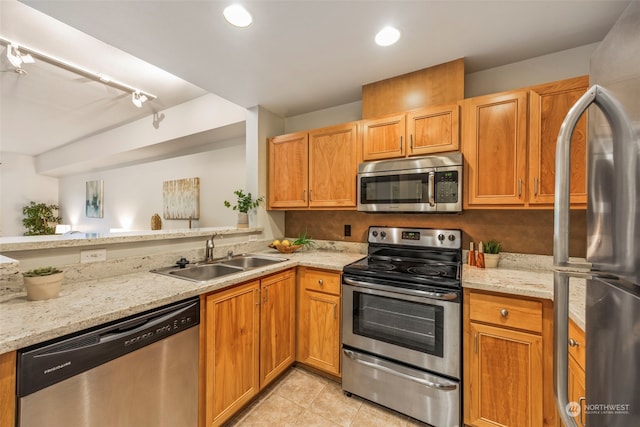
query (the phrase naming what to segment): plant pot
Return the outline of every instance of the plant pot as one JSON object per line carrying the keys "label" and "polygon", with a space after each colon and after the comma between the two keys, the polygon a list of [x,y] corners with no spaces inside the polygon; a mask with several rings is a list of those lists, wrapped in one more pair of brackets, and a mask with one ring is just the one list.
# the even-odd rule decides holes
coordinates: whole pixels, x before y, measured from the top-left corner
{"label": "plant pot", "polygon": [[499,254],[492,254],[486,253],[484,254],[485,262],[485,268],[495,268],[498,266],[499,260]]}
{"label": "plant pot", "polygon": [[237,223],[237,228],[248,228],[249,226],[249,222],[248,213],[244,213],[240,212],[239,214],[238,212]]}
{"label": "plant pot", "polygon": [[55,274],[45,276],[27,277],[23,277],[24,285],[27,291],[27,299],[31,301],[41,300],[45,300],[58,297],[60,291],[64,273],[60,272]]}

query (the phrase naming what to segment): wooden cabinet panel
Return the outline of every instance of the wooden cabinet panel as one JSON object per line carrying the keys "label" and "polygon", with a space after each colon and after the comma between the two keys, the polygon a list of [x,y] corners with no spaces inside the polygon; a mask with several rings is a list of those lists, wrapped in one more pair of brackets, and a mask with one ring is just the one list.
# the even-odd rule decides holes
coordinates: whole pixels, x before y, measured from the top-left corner
{"label": "wooden cabinet panel", "polygon": [[[556,143],[561,124],[572,105],[588,90],[588,75],[537,86],[533,87],[530,102],[530,113],[529,186],[529,201],[533,204],[554,204]],[[578,123],[573,133],[571,147],[571,179],[570,188],[572,204],[586,204],[586,164],[587,118],[585,113]]]}
{"label": "wooden cabinet panel", "polygon": [[408,155],[424,155],[449,151],[455,151],[459,149],[459,105],[455,103],[451,104],[438,106],[416,110],[407,114],[407,121],[409,144],[409,150]]}
{"label": "wooden cabinet panel", "polygon": [[306,207],[308,203],[308,132],[300,132],[292,134],[279,136],[271,138],[268,143],[269,178],[268,183],[268,208],[293,208]]}
{"label": "wooden cabinet panel", "polygon": [[405,136],[406,124],[406,118],[405,114],[399,114],[375,119],[365,120],[363,123],[363,160],[376,160],[400,157],[404,157],[406,140]]}
{"label": "wooden cabinet panel", "polygon": [[463,147],[466,169],[465,174],[467,185],[465,207],[477,205],[508,205],[513,207],[524,206],[525,201],[527,130],[527,105],[528,95],[526,91],[514,91],[468,99],[464,101]]}
{"label": "wooden cabinet panel", "polygon": [[207,330],[205,355],[206,371],[206,425],[211,426],[220,426],[259,392],[259,323],[260,281],[255,281],[210,295],[206,299],[206,326]]}
{"label": "wooden cabinet panel", "polygon": [[471,352],[469,383],[464,386],[470,388],[466,394],[471,400],[471,409],[466,423],[476,426],[503,426],[536,427],[543,425],[542,349],[542,338],[538,335],[471,322],[470,333],[473,338],[474,348]]}
{"label": "wooden cabinet panel", "polygon": [[356,207],[356,182],[358,159],[358,123],[348,123],[347,124],[316,130],[309,132],[309,207]]}
{"label": "wooden cabinet panel", "polygon": [[263,389],[295,362],[295,273],[293,269],[273,275],[261,280],[260,333],[260,389]]}
{"label": "wooden cabinet panel", "polygon": [[534,332],[542,333],[542,304],[538,301],[510,298],[490,294],[471,292],[469,295],[470,319],[483,322],[494,324],[498,326],[522,329]]}
{"label": "wooden cabinet panel", "polygon": [[5,353],[0,355],[0,427],[15,427],[16,381],[16,351]]}
{"label": "wooden cabinet panel", "polygon": [[298,322],[296,359],[300,362],[336,376],[340,376],[340,349],[341,345],[340,330],[341,321],[340,274],[319,270],[300,267],[298,277]]}

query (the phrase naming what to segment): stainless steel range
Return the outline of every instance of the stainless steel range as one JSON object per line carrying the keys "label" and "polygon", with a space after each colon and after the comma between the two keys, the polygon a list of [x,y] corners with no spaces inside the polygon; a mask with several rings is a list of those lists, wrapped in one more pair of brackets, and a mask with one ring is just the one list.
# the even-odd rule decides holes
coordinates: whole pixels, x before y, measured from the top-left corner
{"label": "stainless steel range", "polygon": [[343,268],[342,387],[346,394],[355,394],[437,427],[453,427],[461,424],[461,284],[461,231],[455,230],[412,228],[370,227],[368,233],[368,256]]}

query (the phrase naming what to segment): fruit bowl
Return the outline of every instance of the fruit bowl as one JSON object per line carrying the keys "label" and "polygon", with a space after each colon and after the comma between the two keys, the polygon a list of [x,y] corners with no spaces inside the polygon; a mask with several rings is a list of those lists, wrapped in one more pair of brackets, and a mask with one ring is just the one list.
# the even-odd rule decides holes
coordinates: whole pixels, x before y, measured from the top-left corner
{"label": "fruit bowl", "polygon": [[296,251],[302,247],[304,245],[282,245],[282,244],[275,246],[277,245],[270,244],[269,247],[277,250],[282,253],[292,253]]}

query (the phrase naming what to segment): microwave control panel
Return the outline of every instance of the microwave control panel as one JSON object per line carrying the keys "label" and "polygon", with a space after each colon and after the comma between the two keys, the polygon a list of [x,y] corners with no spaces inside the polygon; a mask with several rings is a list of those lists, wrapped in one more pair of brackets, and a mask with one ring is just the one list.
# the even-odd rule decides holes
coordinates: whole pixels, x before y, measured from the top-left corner
{"label": "microwave control panel", "polygon": [[459,195],[458,192],[458,171],[444,171],[442,172],[436,172],[435,177],[435,190],[437,203],[457,203]]}

